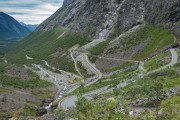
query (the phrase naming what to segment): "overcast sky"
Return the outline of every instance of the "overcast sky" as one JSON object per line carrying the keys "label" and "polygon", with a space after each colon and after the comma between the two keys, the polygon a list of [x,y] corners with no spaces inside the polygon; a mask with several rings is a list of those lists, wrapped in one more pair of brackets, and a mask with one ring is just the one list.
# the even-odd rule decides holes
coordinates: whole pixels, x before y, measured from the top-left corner
{"label": "overcast sky", "polygon": [[10,15],[20,22],[22,21],[27,24],[40,24],[42,22],[51,15],[57,10],[61,7],[64,0],[0,0],[0,11],[3,12],[4,12]]}

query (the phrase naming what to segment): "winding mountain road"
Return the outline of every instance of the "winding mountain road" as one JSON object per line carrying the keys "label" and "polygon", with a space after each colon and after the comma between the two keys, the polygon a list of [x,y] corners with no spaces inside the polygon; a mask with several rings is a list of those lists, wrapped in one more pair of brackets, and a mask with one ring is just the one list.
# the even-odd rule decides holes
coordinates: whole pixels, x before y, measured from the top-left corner
{"label": "winding mountain road", "polygon": [[165,69],[174,65],[178,62],[178,54],[175,49],[170,49],[170,50],[172,57],[171,62],[170,63],[155,70],[153,70],[147,73],[146,75],[150,75],[149,74],[157,72]]}
{"label": "winding mountain road", "polygon": [[86,64],[91,71],[93,71],[94,75],[95,73],[95,78],[90,78],[90,80],[87,80],[87,84],[84,86],[87,87],[93,84],[103,77],[102,72],[101,74],[100,70],[99,70],[95,67],[96,66],[92,64],[89,60],[87,55],[83,53],[81,55],[84,63],[82,64]]}
{"label": "winding mountain road", "polygon": [[[68,76],[65,80],[63,77],[65,76],[59,76],[59,74],[56,74],[50,71],[43,68],[39,65],[33,65],[36,67],[40,69],[40,71],[39,76],[48,77],[50,80],[61,88],[59,91],[59,96],[57,99],[61,98],[63,94],[72,92],[80,86],[77,84],[75,84],[68,92],[68,85],[67,80],[69,79]],[[87,87],[93,84],[103,77],[102,73],[90,62],[86,53],[81,53],[80,55],[83,61],[83,63],[87,65],[89,69],[95,73],[95,76],[91,78],[88,78],[86,82],[85,87]],[[92,91],[87,93],[83,94],[84,97],[90,100],[94,98],[92,97],[95,95],[99,95],[107,93],[112,92],[114,88],[113,87],[109,89],[109,85],[103,87]],[[157,72],[172,66],[178,62],[178,54],[175,49],[170,49],[171,55],[172,55],[172,59],[170,63],[169,64],[155,70],[148,72],[146,75],[156,72]],[[64,109],[75,106],[75,101],[77,100],[77,96],[75,95],[71,96],[69,96],[65,98],[60,102],[59,103],[59,107],[61,107]],[[138,62],[139,64],[139,65],[138,69],[141,71],[146,71],[143,66],[145,64],[142,62],[129,60],[129,61],[134,62]],[[126,82],[122,82],[117,85],[117,88],[122,88],[128,85],[128,83]],[[72,58],[75,64],[75,66],[77,69],[78,71],[77,63],[73,55],[73,51],[70,51],[71,58]],[[45,64],[48,66],[51,66],[46,62],[45,60]],[[51,107],[51,103],[50,105],[46,107],[48,108]],[[63,79],[63,81],[59,81],[59,79]]]}
{"label": "winding mountain road", "polygon": [[[109,86],[105,86],[105,87],[100,88],[96,90],[94,90],[90,92],[83,94],[84,97],[90,100],[93,99],[93,95],[99,95],[107,93],[112,92],[114,88],[107,89],[109,88]],[[162,67],[158,69],[148,72],[146,75],[156,72],[157,72],[172,66],[176,64],[178,61],[178,54],[175,49],[170,49],[171,55],[172,55],[172,59],[170,63],[169,64]],[[77,101],[77,97],[75,94],[74,96],[70,96],[66,98],[64,98],[64,100],[59,103],[59,107],[62,107],[64,109],[68,109],[66,108],[75,106],[75,102]],[[138,69],[143,72],[146,71],[143,66],[144,64],[145,63],[141,62],[140,61]],[[122,88],[128,85],[128,83],[126,82],[122,82],[118,84],[117,87],[118,88]],[[94,80],[96,81],[91,82],[88,84],[86,84],[86,87],[95,83],[98,79]],[[85,58],[87,61],[88,65],[89,64],[91,63],[88,63],[88,59],[87,56],[85,56]],[[83,55],[87,55],[85,54],[84,54]]]}
{"label": "winding mountain road", "polygon": [[[44,68],[40,65],[32,64],[33,67],[32,69],[31,67],[29,67],[25,65],[23,66],[26,68],[32,71],[33,72],[34,72],[38,75],[39,75],[42,80],[47,80],[51,82],[55,85],[57,86],[58,90],[56,94],[56,99],[55,101],[60,99],[67,91],[72,89],[72,87],[73,86],[69,85],[69,81],[73,81],[75,78],[79,78],[80,77],[76,75],[71,73],[66,72],[62,70],[60,70],[50,66],[47,61],[43,60],[41,61],[44,61],[46,66],[51,69],[60,71],[60,73],[56,73],[51,71]],[[45,107],[48,111],[51,109],[52,103],[49,104],[49,105]],[[34,59],[26,55],[26,59],[29,60],[31,60],[28,58]],[[37,69],[39,70],[33,69],[34,68],[39,68]]]}
{"label": "winding mountain road", "polygon": [[70,51],[70,55],[74,63],[75,67],[75,69],[82,78],[84,78],[80,71],[78,67],[77,62],[74,57],[73,55],[73,51],[71,49]]}
{"label": "winding mountain road", "polygon": [[[86,82],[85,87],[89,86],[93,84],[103,77],[102,73],[94,66],[96,65],[94,65],[89,61],[88,56],[84,53],[80,53],[80,55],[76,58],[82,58],[78,60],[89,69],[96,75],[92,77],[87,79],[88,80],[83,80]],[[79,75],[84,79],[84,78],[80,71],[79,70],[76,59],[74,58],[73,54],[74,50],[76,52],[77,47],[75,44],[75,46],[70,49],[69,48],[70,55],[72,59],[74,62],[75,68]],[[77,88],[78,88],[78,86],[74,87]]]}
{"label": "winding mountain road", "polygon": [[[107,89],[109,88],[109,85],[108,85],[106,86],[105,86],[101,88],[88,92],[82,95],[84,97],[89,100],[92,100],[94,96],[97,96],[111,92],[113,92],[114,88]],[[77,96],[75,95],[71,96],[69,96],[65,98],[59,103],[59,107],[63,107],[61,108],[66,109],[69,107],[74,107],[75,105],[76,100],[77,102]],[[126,82],[122,82],[117,85],[117,89],[122,88],[128,85],[128,83]]]}

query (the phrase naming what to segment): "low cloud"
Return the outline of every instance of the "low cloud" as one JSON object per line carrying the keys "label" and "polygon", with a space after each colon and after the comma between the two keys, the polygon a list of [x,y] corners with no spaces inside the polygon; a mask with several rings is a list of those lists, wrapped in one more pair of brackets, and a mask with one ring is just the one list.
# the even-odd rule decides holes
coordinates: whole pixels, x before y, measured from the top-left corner
{"label": "low cloud", "polygon": [[8,0],[4,1],[0,1],[0,11],[4,12],[10,15],[19,21],[22,21],[27,24],[39,24],[49,17],[51,15],[62,6],[63,0],[19,0],[21,1],[13,0]]}

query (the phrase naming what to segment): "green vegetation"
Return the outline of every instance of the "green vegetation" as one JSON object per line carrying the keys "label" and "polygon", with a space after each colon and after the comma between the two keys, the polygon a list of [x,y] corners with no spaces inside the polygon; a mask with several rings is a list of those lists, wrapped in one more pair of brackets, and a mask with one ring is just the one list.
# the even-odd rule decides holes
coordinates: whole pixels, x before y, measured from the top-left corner
{"label": "green vegetation", "polygon": [[99,88],[101,88],[105,86],[114,87],[116,86],[125,79],[129,78],[136,74],[134,70],[130,70],[117,74],[115,74],[110,77],[107,78],[103,78],[99,80],[94,84],[90,86],[86,87],[84,87],[82,86],[75,90],[74,93],[82,93],[80,94],[84,93],[91,92],[89,91],[95,90]]}
{"label": "green vegetation", "polygon": [[[114,71],[121,69],[125,69],[126,68],[134,65],[135,64],[131,62],[127,62],[125,63],[120,66],[119,66],[112,68],[107,69],[102,72],[106,72],[104,73],[108,72],[106,73]],[[135,67],[136,67],[136,66],[135,65]]]}
{"label": "green vegetation", "polygon": [[101,80],[98,81],[98,82],[88,87],[86,87],[82,86],[75,90],[74,93],[85,93],[90,91],[95,90],[99,88],[103,87],[107,85],[112,84],[112,81],[104,81],[104,82]]}
{"label": "green vegetation", "polygon": [[[2,111],[1,109],[0,118],[3,119],[9,119],[13,117],[26,116],[41,116],[46,113],[46,111],[42,106],[41,100],[43,99],[47,99],[53,96],[56,90],[55,89],[52,83],[49,82],[44,80],[40,80],[38,76],[35,74],[29,71],[28,70],[28,75],[29,75],[34,79],[32,80],[21,80],[21,78],[17,76],[17,77],[8,76],[6,72],[11,65],[10,64],[0,63],[0,101],[1,103],[9,105],[10,104],[16,100],[18,99],[21,101],[16,101],[18,102],[13,105],[14,109],[6,111]],[[22,99],[17,96],[17,99],[13,100],[11,100],[11,94],[18,94],[17,90],[18,91],[22,92],[25,91],[28,95],[32,95],[33,98],[29,100],[30,99],[26,100],[26,103],[28,102],[28,104],[26,104],[23,102],[24,96],[26,99],[27,95],[23,96],[24,94],[22,95]],[[5,96],[10,96],[10,98],[8,97]]]}
{"label": "green vegetation", "polygon": [[85,98],[81,96],[79,96],[77,102],[76,101],[76,106],[78,117],[79,118],[82,120],[92,119],[92,112],[91,109],[92,111],[92,106],[91,102],[90,102]]}
{"label": "green vegetation", "polygon": [[169,80],[165,81],[164,86],[165,84],[166,89],[174,88],[180,86],[180,78],[176,78]]}
{"label": "green vegetation", "polygon": [[[32,64],[30,63],[42,64],[42,60],[46,60],[52,65],[57,68],[64,70],[70,71],[71,72],[75,72],[74,68],[73,63],[72,61],[68,60],[68,56],[62,56],[63,54],[67,52],[68,49],[77,44],[81,45],[79,46],[86,44],[90,40],[87,38],[82,36],[78,33],[75,33],[65,34],[61,37],[59,39],[59,36],[66,30],[63,28],[54,29],[46,32],[42,31],[35,32],[30,35],[23,40],[21,41],[17,44],[12,45],[10,50],[6,55],[7,61],[13,64]],[[27,55],[35,59],[32,60],[26,60],[25,54],[26,55]]]}
{"label": "green vegetation", "polygon": [[0,114],[0,118],[3,120],[5,120],[9,119],[13,117],[13,112],[7,112],[9,113],[5,112],[1,112]]}
{"label": "green vegetation", "polygon": [[1,47],[0,45],[0,56],[3,56],[6,50],[5,51],[5,47]]}
{"label": "green vegetation", "polygon": [[[95,55],[99,56],[97,55],[102,55],[102,54],[107,46],[108,46],[109,42],[116,38],[120,33],[119,33],[117,28],[114,28],[113,33],[112,31],[112,35],[111,33],[110,35],[107,39],[107,40],[100,43],[91,49],[90,52],[91,54]],[[90,61],[94,63],[97,59],[97,57],[93,56],[89,56]]]}
{"label": "green vegetation", "polygon": [[[7,51],[7,46],[10,45],[15,42],[12,40],[12,41],[7,41],[7,40],[0,40],[0,56],[4,56],[5,52]],[[2,32],[2,31],[1,31]],[[2,33],[1,34],[2,34]]]}
{"label": "green vegetation", "polygon": [[50,87],[46,88],[38,88],[32,89],[32,94],[33,94],[40,97],[40,98],[47,99],[51,97],[55,94],[52,89],[53,88]]}
{"label": "green vegetation", "polygon": [[116,104],[116,100],[114,98],[110,98],[106,101],[108,101],[107,110],[108,108],[108,113],[107,120],[110,120],[112,116],[111,115],[113,112],[113,108],[114,108]]}
{"label": "green vegetation", "polygon": [[166,80],[174,79],[179,77],[179,75],[178,71],[177,71],[172,68],[169,68],[155,73],[153,73],[148,76],[152,79],[161,79],[165,81]]}
{"label": "green vegetation", "polygon": [[[141,40],[141,39],[146,40],[146,39],[150,39],[150,41],[146,47],[145,46],[144,50],[139,53],[135,58],[135,59],[140,60],[143,58],[145,58],[162,49],[165,47],[166,47],[170,46],[173,42],[174,37],[173,35],[169,30],[156,28],[152,26],[149,25],[144,28],[144,30],[140,33],[139,34],[141,35],[137,35],[138,37],[134,39],[138,39],[137,38]],[[135,43],[136,41],[138,45],[138,43],[136,40]]]}
{"label": "green vegetation", "polygon": [[0,63],[0,72],[1,74],[5,72],[5,67],[6,69],[7,65],[3,63]]}
{"label": "green vegetation", "polygon": [[87,39],[83,37],[76,33],[68,35],[66,34],[60,38],[57,38],[65,31],[62,29],[56,29],[51,31],[45,32],[41,32],[43,31],[36,32],[32,34],[24,40],[18,44],[14,45],[19,49],[15,49],[15,52],[21,52],[17,54],[19,54],[23,53],[33,57],[41,59],[46,58],[50,55],[56,52],[57,52],[57,50],[63,49],[64,51],[68,49],[76,44],[78,44],[82,45],[87,43]]}
{"label": "green vegetation", "polygon": [[[147,44],[142,51],[139,52],[134,58],[134,59],[139,60],[141,60],[166,47],[170,46],[173,42],[173,38],[174,38],[173,34],[169,31],[164,29],[160,29],[150,25],[146,25],[145,27],[130,35],[127,34],[123,39],[122,37],[120,44],[122,45],[118,45],[112,48],[109,48],[105,54],[113,54],[117,52],[117,50],[122,51],[127,51],[140,44],[144,44],[145,41],[147,41]],[[102,55],[102,54],[107,47],[110,41],[116,37],[118,36],[117,31],[116,29],[116,34],[109,37],[108,40],[105,41],[99,44],[90,50],[90,53],[94,55]],[[108,72],[124,68],[133,64],[129,63],[126,63],[123,65],[119,66],[105,70],[105,72]],[[162,65],[166,64],[168,62],[162,63],[160,63],[153,66],[150,61],[150,63],[147,63],[147,67],[149,65],[151,65],[151,68],[147,69],[149,70],[157,68]],[[93,56],[90,55],[89,57],[92,62],[95,62],[97,59],[97,57]],[[169,54],[164,53],[161,57],[160,55],[159,58],[164,57]],[[157,57],[156,60],[158,59]],[[121,46],[123,47],[120,47]]]}
{"label": "green vegetation", "polygon": [[180,117],[179,111],[180,109],[180,96],[174,96],[176,97],[165,99],[167,100],[163,100],[160,105],[160,110],[161,108],[162,114],[160,115],[160,119],[163,120],[178,120]]}
{"label": "green vegetation", "polygon": [[[11,92],[8,90],[4,88],[2,88],[0,87],[0,95],[1,93],[5,93],[5,92]],[[1,86],[1,85],[0,85]]]}
{"label": "green vegetation", "polygon": [[121,120],[130,119],[130,118],[127,113],[127,112],[129,109],[130,108],[126,106],[127,104],[123,101],[120,102],[118,101],[123,99],[119,98],[109,98],[107,102],[107,99],[101,98],[95,101],[90,101],[85,98],[81,96],[79,96],[77,101],[76,104],[76,111],[73,111],[71,110],[72,113],[71,114],[67,112],[66,113],[67,116],[69,117],[78,118],[82,120],[118,120],[116,119]]}
{"label": "green vegetation", "polygon": [[57,69],[64,70],[70,72],[76,73],[74,66],[74,62],[66,57],[64,56],[61,57],[53,58],[48,59],[48,61],[51,66],[55,66]]}
{"label": "green vegetation", "polygon": [[149,71],[156,69],[165,65],[169,63],[170,63],[171,59],[171,55],[169,51],[167,52],[165,52],[155,57],[149,61],[145,62],[144,66],[146,70],[147,69]]}
{"label": "green vegetation", "polygon": [[[77,93],[84,93],[109,85],[115,88],[113,92],[102,95],[98,95],[98,97],[95,97],[93,101],[90,101],[84,98],[80,97],[77,102],[77,107],[72,110],[70,109],[71,114],[67,113],[68,117],[71,116],[74,118],[78,118],[84,120],[85,118],[94,119],[101,119],[122,120],[126,119],[131,120],[147,119],[152,120],[156,119],[163,120],[178,119],[179,117],[178,111],[180,106],[178,101],[180,99],[178,95],[172,98],[168,98],[165,94],[168,89],[178,87],[180,84],[179,74],[176,70],[177,65],[173,67],[154,73],[143,78],[137,78],[137,70],[127,71],[123,73],[114,75],[109,78],[115,78],[109,80],[103,79],[88,87],[82,87],[78,89]],[[134,101],[144,99],[142,98],[147,98],[148,102],[143,103],[140,107],[151,108],[151,109],[144,111],[141,115],[130,117],[129,115],[129,111],[134,110],[130,103]],[[117,81],[116,85],[121,81],[127,81],[128,85],[123,88],[118,89],[112,84]],[[108,98],[113,98],[117,102],[109,110],[108,106],[109,104],[107,100]],[[162,114],[158,115],[158,111],[162,111]],[[158,58],[165,57],[162,53],[161,57]],[[168,54],[165,52],[165,56]],[[157,99],[151,99],[155,97]]]}
{"label": "green vegetation", "polygon": [[6,72],[8,68],[8,66],[10,66],[9,64],[1,63],[0,64],[0,85],[4,86],[8,86],[9,88],[9,86],[21,89],[29,89],[40,88],[44,88],[48,87],[52,85],[53,84],[49,82],[44,80],[40,80],[38,76],[32,72],[30,71],[29,70],[27,74],[30,75],[30,76],[36,78],[32,80],[20,80],[22,79],[18,76],[16,77],[8,76],[6,73]]}
{"label": "green vegetation", "polygon": [[[120,42],[120,44],[115,46],[116,47],[110,48],[109,48],[105,54],[113,54],[117,52],[117,50],[119,51],[123,51],[125,52],[129,50],[134,48],[134,47],[139,45],[141,44],[145,44],[145,40],[147,43],[147,44],[142,51],[139,52],[133,59],[137,60],[141,60],[164,48],[169,46],[173,43],[173,39],[174,37],[172,33],[168,30],[164,29],[160,29],[155,27],[151,25],[146,25],[145,27],[139,30],[132,34],[128,35],[128,34],[123,37]],[[105,70],[106,71],[113,71],[118,69],[122,69],[124,66],[126,67],[131,65],[131,63],[125,63],[124,65],[118,66],[117,67]],[[165,63],[150,67],[154,67],[149,69],[153,69],[160,66],[164,64]],[[162,57],[161,55],[160,57]]]}
{"label": "green vegetation", "polygon": [[83,67],[82,63],[78,61],[77,64],[80,71],[83,76],[83,77],[88,78],[92,77],[94,74],[88,74],[87,70]]}
{"label": "green vegetation", "polygon": [[[179,71],[174,69],[179,67],[180,63],[175,66],[149,75],[142,78],[137,77],[138,70],[135,67],[122,73],[115,74],[107,78],[103,78],[91,86],[85,87],[83,83],[74,93],[75,94],[81,94],[107,86],[109,88],[113,88],[114,91],[103,95],[95,96],[93,100],[90,101],[80,95],[78,97],[75,109],[71,108],[65,113],[61,109],[57,110],[59,119],[69,117],[77,118],[83,120],[125,120],[154,119],[165,120],[175,119],[180,117],[177,111],[180,109],[179,95],[169,99],[165,96],[165,92],[171,88],[178,87],[180,84]],[[9,52],[6,57],[8,64],[24,64],[29,65],[33,63],[40,64],[44,64],[41,60],[47,60],[50,65],[63,70],[75,73],[73,61],[70,60],[68,54],[68,49],[77,44],[81,46],[88,43],[89,39],[77,33],[71,34],[66,34],[59,38],[59,36],[66,30],[62,28],[45,32],[41,31],[33,33],[18,44],[12,46],[13,51]],[[149,25],[142,29],[131,35],[125,37],[120,41],[124,51],[131,49],[147,40],[149,42],[147,45],[134,59],[141,60],[173,43],[173,34],[167,30],[159,29]],[[35,80],[28,80],[24,81],[17,77],[11,77],[5,74],[5,70],[8,65],[4,64],[0,64],[0,84],[4,87],[12,87],[25,90],[28,90],[35,95],[42,99],[46,99],[52,96],[53,92],[52,87],[52,83],[36,78]],[[39,105],[28,103],[24,105],[20,114],[24,116],[40,116],[47,112]],[[170,53],[165,52],[145,63],[145,68],[149,70],[155,69],[170,62],[166,60]],[[148,110],[137,116],[130,117],[128,112],[134,109],[131,103],[138,99],[142,99],[147,97],[148,102],[140,104],[140,107],[156,107],[152,110]],[[92,48],[89,52],[94,55],[102,55],[104,51],[107,47],[110,41],[114,39],[119,34],[116,29],[111,36],[105,41]],[[104,71],[106,72],[113,71],[117,69],[123,69],[133,64],[128,62],[120,66]],[[80,62],[78,66],[85,77],[89,77],[86,70],[85,70]],[[118,46],[108,50],[107,54],[111,54],[122,48]],[[128,85],[122,88],[117,88],[118,83],[126,81]],[[12,117],[13,116],[10,112],[6,114],[0,114],[2,118]],[[91,61],[93,62],[97,61],[97,57],[89,56]],[[0,93],[9,92],[5,89],[0,87]],[[35,58],[32,60],[26,60],[25,55]],[[158,116],[157,112],[162,109],[162,115]],[[89,26],[90,32],[93,26]]]}
{"label": "green vegetation", "polygon": [[[147,41],[148,43],[146,47],[134,58],[137,60],[141,60],[143,58],[149,57],[148,56],[153,54],[153,53],[158,51],[163,48],[169,46],[173,43],[173,38],[174,38],[173,34],[169,31],[164,29],[155,28],[155,27],[150,25],[146,25],[145,27],[134,33],[130,35],[126,35],[123,39],[122,37],[120,44],[124,47],[121,48],[121,50],[125,51],[131,49],[135,46],[139,45],[140,44],[144,44],[141,42]],[[106,54],[111,54],[116,53],[116,51],[120,49],[120,46],[121,45],[117,46],[116,46],[113,48],[108,49]]]}
{"label": "green vegetation", "polygon": [[[104,41],[100,43],[96,46],[94,47],[90,50],[90,52],[91,54],[96,55],[97,55],[97,56],[102,54],[104,51],[104,50],[107,46],[109,42],[110,41]],[[90,61],[94,63],[97,59],[97,57],[91,56],[89,56]]]}
{"label": "green vegetation", "polygon": [[20,80],[19,78],[11,77],[10,77],[6,75],[0,75],[0,84],[3,86],[10,86],[21,89],[29,89],[40,88],[49,87],[47,86],[52,85],[51,83],[43,80],[30,80],[24,81],[26,80]]}
{"label": "green vegetation", "polygon": [[38,107],[34,105],[30,104],[25,104],[23,108],[23,113],[22,111],[23,116],[41,116],[46,113],[46,110],[44,108]]}

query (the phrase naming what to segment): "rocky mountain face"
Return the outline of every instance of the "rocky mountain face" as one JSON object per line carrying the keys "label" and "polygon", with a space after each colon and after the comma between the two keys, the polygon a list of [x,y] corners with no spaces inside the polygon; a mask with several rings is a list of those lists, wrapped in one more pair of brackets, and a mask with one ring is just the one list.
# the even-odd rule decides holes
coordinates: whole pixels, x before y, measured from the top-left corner
{"label": "rocky mountain face", "polygon": [[[155,30],[153,35],[150,35],[151,32],[146,32],[146,38],[141,37],[145,34],[145,31],[141,30],[141,36],[135,40],[137,42],[131,42],[135,39],[131,40],[129,38],[131,37],[127,37],[123,44],[122,37],[126,34],[131,34],[135,31],[139,30],[145,26],[151,25],[159,29],[166,29],[171,31],[175,37],[180,38],[180,0],[118,0],[65,0],[62,7],[50,17],[41,24],[36,30],[50,31],[54,28],[59,27],[64,27],[68,28],[69,32],[77,32],[82,34],[83,36],[88,37],[93,41],[98,40],[106,40],[106,45],[102,53],[98,55],[110,58],[123,59],[132,59],[137,56],[140,52],[144,50],[147,46],[153,39],[157,41],[163,41],[159,44],[163,44],[165,45],[158,49],[160,50],[168,46],[166,46],[163,38],[156,39],[156,34],[160,33]],[[96,66],[101,70],[111,68],[122,65],[124,63],[121,61],[111,61],[104,59],[97,59],[95,62]],[[112,36],[118,37],[108,43],[107,40]],[[153,31],[150,27],[145,30]],[[138,35],[134,35],[134,36],[130,38],[134,38]],[[162,34],[166,35],[166,31]],[[146,58],[141,57],[142,60]],[[86,52],[90,52],[88,49]],[[153,52],[148,54],[151,55]],[[169,45],[173,43],[171,42]]]}
{"label": "rocky mountain face", "polygon": [[72,3],[74,0],[64,0],[63,2],[63,6],[66,6]]}
{"label": "rocky mountain face", "polygon": [[0,12],[0,40],[17,40],[26,36],[31,33],[30,30],[29,30],[25,27],[20,24],[20,23],[10,16],[2,12]]}
{"label": "rocky mountain face", "polygon": [[180,1],[178,0],[65,0],[62,7],[55,13],[41,24],[36,30],[43,30],[47,31],[59,26],[68,27],[71,32],[80,31],[83,35],[98,38],[108,38],[109,34],[113,33],[114,29],[117,29],[119,33],[125,32],[126,31],[137,25],[146,23],[155,25],[161,27],[165,27],[172,30],[176,35],[180,35]]}

